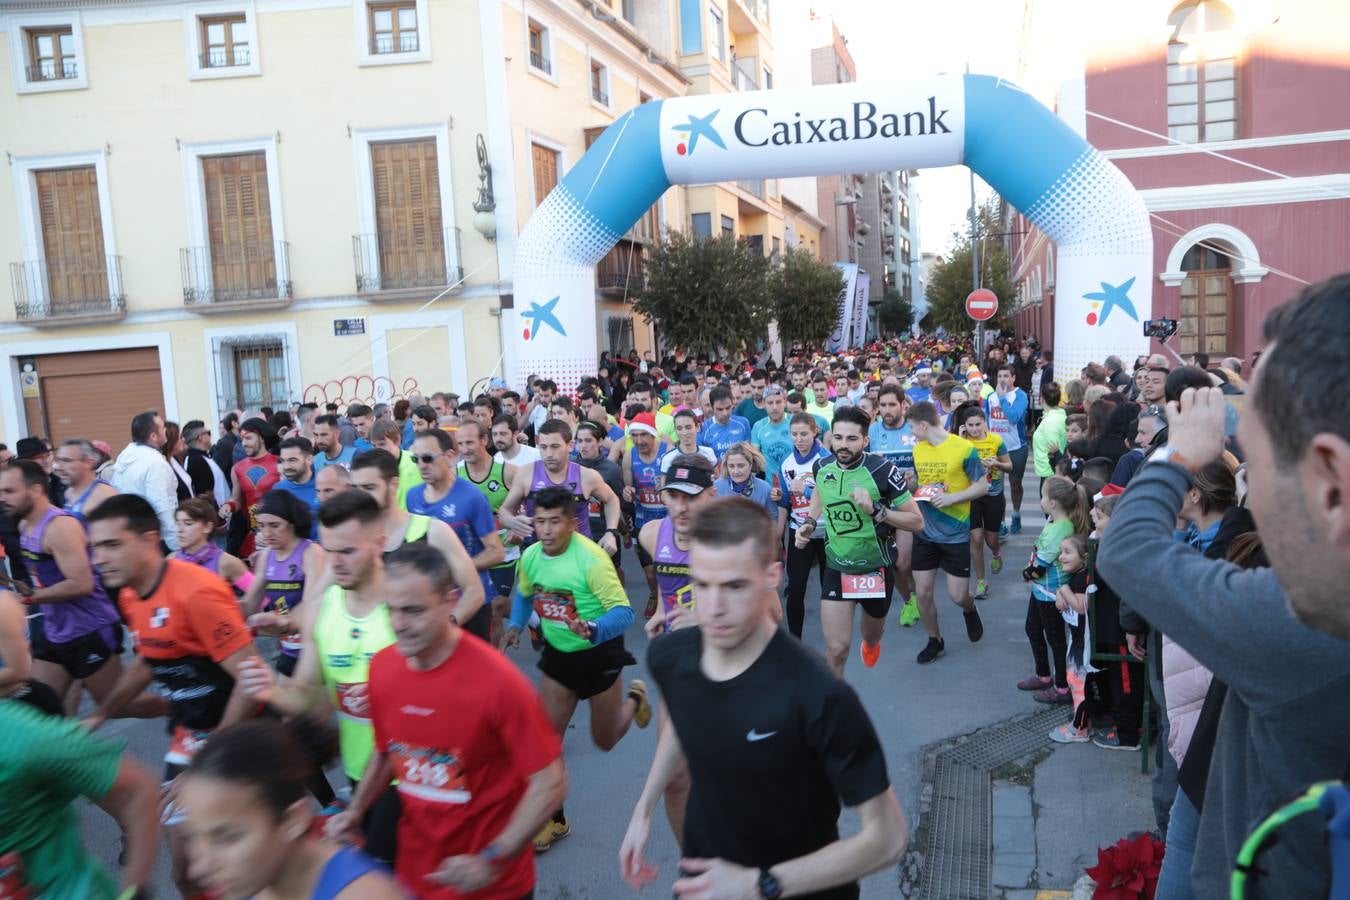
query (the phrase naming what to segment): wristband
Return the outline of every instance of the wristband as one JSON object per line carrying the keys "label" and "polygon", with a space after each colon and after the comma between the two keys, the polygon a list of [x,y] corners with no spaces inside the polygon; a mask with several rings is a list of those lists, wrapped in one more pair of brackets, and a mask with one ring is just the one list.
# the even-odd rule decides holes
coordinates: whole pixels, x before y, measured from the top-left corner
{"label": "wristband", "polygon": [[241,591],[246,592],[254,581],[254,573],[247,571],[233,580],[232,585]]}

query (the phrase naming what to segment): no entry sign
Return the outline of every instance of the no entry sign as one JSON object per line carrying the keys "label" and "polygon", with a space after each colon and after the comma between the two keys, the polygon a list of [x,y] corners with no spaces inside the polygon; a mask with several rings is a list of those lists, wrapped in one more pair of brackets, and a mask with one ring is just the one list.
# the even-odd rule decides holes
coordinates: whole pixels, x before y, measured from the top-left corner
{"label": "no entry sign", "polygon": [[995,294],[990,290],[981,288],[970,293],[966,299],[965,306],[966,312],[973,320],[982,322],[990,319],[998,313],[998,300]]}

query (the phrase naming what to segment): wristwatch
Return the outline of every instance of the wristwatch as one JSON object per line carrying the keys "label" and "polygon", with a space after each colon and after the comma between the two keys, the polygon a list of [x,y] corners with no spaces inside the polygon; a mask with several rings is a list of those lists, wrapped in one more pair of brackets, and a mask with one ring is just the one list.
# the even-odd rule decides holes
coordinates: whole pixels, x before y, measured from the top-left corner
{"label": "wristwatch", "polygon": [[1161,448],[1150,457],[1148,461],[1152,463],[1171,462],[1182,467],[1193,476],[1198,472],[1198,467],[1169,444]]}
{"label": "wristwatch", "polygon": [[779,880],[767,869],[761,869],[757,884],[758,896],[764,900],[779,900],[782,895],[782,889]]}

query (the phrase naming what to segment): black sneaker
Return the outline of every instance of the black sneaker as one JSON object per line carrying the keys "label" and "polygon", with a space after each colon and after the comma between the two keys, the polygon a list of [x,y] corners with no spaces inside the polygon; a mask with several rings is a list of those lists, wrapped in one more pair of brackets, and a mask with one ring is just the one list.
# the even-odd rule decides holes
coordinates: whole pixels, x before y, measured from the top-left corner
{"label": "black sneaker", "polygon": [[972,611],[963,613],[968,638],[972,643],[980,641],[983,635],[984,631],[980,615],[977,610],[970,610]]}
{"label": "black sneaker", "polygon": [[927,644],[923,650],[917,655],[916,660],[919,664],[926,664],[935,660],[945,652],[945,642],[940,638],[929,638]]}

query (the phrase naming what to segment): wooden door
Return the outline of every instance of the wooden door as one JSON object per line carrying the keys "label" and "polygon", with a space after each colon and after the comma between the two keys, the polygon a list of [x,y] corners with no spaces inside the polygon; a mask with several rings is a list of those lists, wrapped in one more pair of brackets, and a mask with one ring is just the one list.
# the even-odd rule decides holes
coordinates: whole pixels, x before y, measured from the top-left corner
{"label": "wooden door", "polygon": [[95,167],[87,167],[38,171],[35,175],[50,309],[53,313],[70,311],[85,302],[109,296],[107,270]]}
{"label": "wooden door", "polygon": [[202,158],[208,229],[208,246],[213,298],[220,300],[260,298],[275,295],[277,286],[276,259],[270,217],[270,202],[265,153],[258,152],[240,155]]}
{"label": "wooden door", "polygon": [[429,139],[372,144],[371,149],[381,287],[390,288],[443,284],[446,280],[446,265],[436,140]]}
{"label": "wooden door", "polygon": [[534,187],[537,207],[558,182],[558,152],[537,144],[531,144]]}

